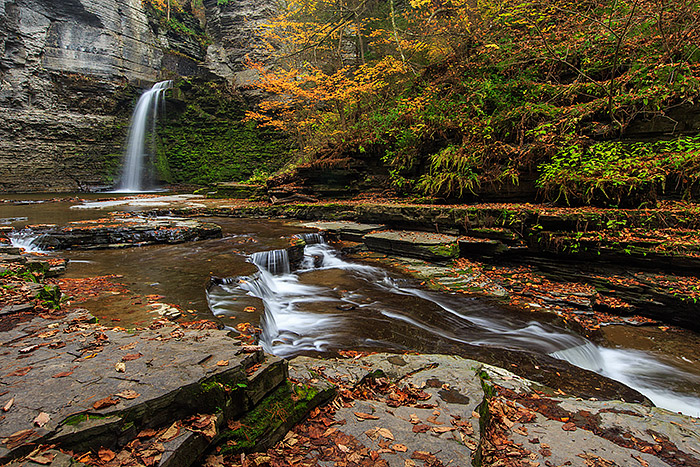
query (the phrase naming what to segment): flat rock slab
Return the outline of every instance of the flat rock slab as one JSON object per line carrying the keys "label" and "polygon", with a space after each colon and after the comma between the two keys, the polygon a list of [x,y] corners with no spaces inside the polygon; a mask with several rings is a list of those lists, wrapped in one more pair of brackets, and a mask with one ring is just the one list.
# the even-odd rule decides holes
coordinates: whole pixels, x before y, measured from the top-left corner
{"label": "flat rock slab", "polygon": [[[298,356],[290,362],[290,377],[313,384],[325,383],[337,385],[341,396],[354,391],[355,399],[340,405],[335,415],[335,422],[343,424],[338,430],[354,437],[370,450],[380,453],[382,460],[392,467],[413,465],[471,465],[476,456],[481,459],[481,465],[513,465],[526,466],[567,465],[580,467],[626,465],[655,466],[700,465],[700,420],[663,409],[619,401],[587,400],[570,397],[496,367],[453,356],[376,354],[352,359],[324,360]],[[387,394],[379,392],[377,385],[367,384],[367,378],[384,379],[395,382],[397,388],[413,388],[424,393],[420,400],[400,404],[392,403],[392,390]]]}
{"label": "flat rock slab", "polygon": [[348,221],[322,222],[313,222],[301,224],[302,226],[310,228],[316,228],[320,230],[328,232],[335,235],[341,240],[361,242],[363,237],[370,233],[378,231],[385,230],[386,226],[382,224],[364,224]]}
{"label": "flat rock slab", "polygon": [[[403,355],[377,354],[357,359],[320,360],[306,357],[298,357],[290,361],[290,377],[310,381],[324,380],[333,382],[343,388],[353,388],[369,375],[384,376],[392,381],[400,381],[399,386],[417,388],[426,394],[415,404],[393,406],[387,404],[387,400],[355,400],[351,407],[342,407],[336,413],[336,420],[344,419],[347,423],[340,428],[345,433],[354,437],[368,448],[381,453],[382,445],[396,446],[396,450],[390,447],[381,456],[391,467],[403,467],[410,464],[415,452],[431,454],[445,465],[468,466],[479,442],[479,420],[477,410],[484,397],[480,379],[475,370],[481,365],[476,361],[441,355]],[[423,465],[422,461],[417,460],[415,465]]]}
{"label": "flat rock slab", "polygon": [[235,389],[246,388],[238,399],[240,407],[229,407],[229,413],[241,413],[253,405],[268,391],[282,382],[287,375],[279,359],[268,359],[256,373],[255,385],[245,371],[265,358],[260,348],[244,348],[228,336],[226,331],[214,329],[186,329],[180,326],[160,324],[160,328],[130,332],[90,323],[95,320],[88,312],[74,312],[59,320],[36,318],[0,334],[0,372],[2,380],[0,406],[7,407],[0,420],[0,461],[25,454],[31,443],[55,443],[80,449],[81,443],[88,442],[92,446],[114,444],[130,430],[162,425],[195,413],[213,413],[222,403],[211,390],[219,390],[218,383],[224,383]]}
{"label": "flat rock slab", "polygon": [[221,226],[211,223],[207,223],[187,218],[159,217],[151,218],[131,216],[72,222],[62,227],[39,227],[31,228],[30,232],[36,235],[31,242],[32,246],[47,250],[110,248],[149,245],[154,244],[173,244],[212,238],[220,238],[222,234]]}
{"label": "flat rock slab", "polygon": [[434,233],[410,231],[383,231],[366,234],[362,240],[370,250],[376,251],[393,255],[424,259],[430,261],[443,261],[452,259],[457,257],[459,253],[457,242],[458,238],[454,236]]}

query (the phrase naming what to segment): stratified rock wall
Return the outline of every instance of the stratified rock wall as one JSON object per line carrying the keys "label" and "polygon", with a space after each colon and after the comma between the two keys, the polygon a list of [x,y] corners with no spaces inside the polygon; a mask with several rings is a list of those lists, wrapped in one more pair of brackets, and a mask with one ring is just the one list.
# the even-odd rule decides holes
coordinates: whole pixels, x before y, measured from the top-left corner
{"label": "stratified rock wall", "polygon": [[206,11],[207,21],[206,31],[213,41],[207,51],[206,66],[214,73],[231,81],[240,86],[244,85],[255,79],[254,73],[247,69],[245,65],[247,59],[257,62],[267,62],[273,53],[259,36],[261,29],[277,11],[277,2],[273,0],[241,0],[222,2],[215,0],[203,0]]}
{"label": "stratified rock wall", "polygon": [[176,26],[139,0],[0,0],[0,116],[4,123],[0,128],[0,192],[69,191],[109,185],[118,172],[130,114],[139,91],[162,79],[206,74],[209,78],[222,78],[239,85],[252,79],[244,64],[247,55],[254,60],[267,60],[270,52],[256,36],[256,32],[275,11],[274,1],[239,0],[226,2],[205,0],[207,38],[194,17],[179,11]]}
{"label": "stratified rock wall", "polygon": [[105,175],[119,164],[116,158],[124,139],[124,118],[115,117],[120,113],[128,116],[128,110],[120,108],[117,93],[128,81],[140,87],[158,80],[163,55],[158,44],[158,39],[150,27],[140,0],[0,0],[0,116],[4,123],[0,127],[0,191],[63,191],[87,188],[107,182]]}

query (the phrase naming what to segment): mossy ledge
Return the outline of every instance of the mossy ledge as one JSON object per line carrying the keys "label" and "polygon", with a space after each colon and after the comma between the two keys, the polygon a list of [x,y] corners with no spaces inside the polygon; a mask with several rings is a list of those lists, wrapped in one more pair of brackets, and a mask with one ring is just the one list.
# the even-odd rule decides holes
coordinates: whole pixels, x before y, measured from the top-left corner
{"label": "mossy ledge", "polygon": [[265,450],[275,445],[287,432],[294,425],[306,417],[309,412],[329,399],[335,392],[334,388],[328,387],[322,389],[309,385],[292,383],[288,381],[278,387],[261,401],[256,407],[237,420],[229,424],[229,429],[222,432],[216,442],[222,445],[221,453],[229,454]]}

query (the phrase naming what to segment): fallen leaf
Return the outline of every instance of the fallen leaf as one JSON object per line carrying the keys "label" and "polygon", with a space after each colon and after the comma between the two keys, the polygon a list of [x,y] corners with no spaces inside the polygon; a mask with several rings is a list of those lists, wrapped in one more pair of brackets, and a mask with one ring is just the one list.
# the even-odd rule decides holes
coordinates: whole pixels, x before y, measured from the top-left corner
{"label": "fallen leaf", "polygon": [[568,422],[563,425],[562,426],[562,430],[567,431],[576,431],[576,427],[575,423],[572,422]]}
{"label": "fallen leaf", "polygon": [[77,366],[73,366],[70,370],[58,373],[52,376],[52,378],[57,378],[66,377],[72,375],[74,371]]}
{"label": "fallen leaf", "polygon": [[415,413],[414,413],[410,415],[410,419],[409,422],[415,425],[420,423],[421,421]]}
{"label": "fallen leaf", "polygon": [[119,350],[130,350],[134,348],[136,346],[136,342],[131,342],[131,343],[123,345],[119,347]]}
{"label": "fallen leaf", "polygon": [[361,412],[353,412],[353,413],[358,419],[365,420],[377,420],[380,418],[377,416]]}
{"label": "fallen leaf", "polygon": [[428,425],[422,424],[416,424],[418,425],[414,425],[412,431],[415,433],[424,433],[431,429],[430,428]]}
{"label": "fallen leaf", "polygon": [[118,399],[112,398],[112,395],[97,401],[93,404],[93,408],[96,410],[100,410],[104,408],[112,406],[117,404],[121,401]]}
{"label": "fallen leaf", "polygon": [[159,438],[161,441],[166,442],[171,440],[178,436],[180,432],[180,428],[178,422],[174,422]]}
{"label": "fallen leaf", "polygon": [[427,461],[431,459],[431,457],[435,457],[430,453],[425,451],[414,451],[411,456],[411,459],[415,459],[420,460]]}
{"label": "fallen leaf", "polygon": [[201,416],[193,418],[186,427],[188,430],[200,432],[210,439],[216,436],[217,432],[216,427],[216,422],[217,418],[216,415],[201,415]]}
{"label": "fallen leaf", "polygon": [[431,430],[436,433],[440,434],[451,431],[454,431],[455,429],[454,427],[438,426],[434,426],[436,427],[432,427]]}
{"label": "fallen leaf", "polygon": [[34,419],[33,423],[38,426],[42,427],[48,423],[50,419],[50,415],[44,412],[42,412]]}
{"label": "fallen leaf", "polygon": [[384,428],[380,428],[377,430],[377,434],[391,440],[394,440],[394,437],[392,433],[389,429]]}
{"label": "fallen leaf", "polygon": [[438,425],[443,425],[441,424],[443,423],[438,421],[436,416],[431,416],[426,419],[426,420],[431,423]]}
{"label": "fallen leaf", "polygon": [[24,376],[34,367],[29,366],[25,367],[19,368],[8,374],[5,376]]}
{"label": "fallen leaf", "polygon": [[417,465],[413,460],[409,459],[405,459],[404,463],[404,467],[416,467]]}
{"label": "fallen leaf", "polygon": [[113,460],[116,456],[116,454],[112,451],[108,449],[104,448],[100,448],[98,451],[98,456],[102,462],[109,462]]}
{"label": "fallen leaf", "polygon": [[258,345],[243,345],[242,347],[242,351],[246,353],[253,353],[257,352],[262,351],[262,347]]}
{"label": "fallen leaf", "polygon": [[118,372],[124,373],[126,369],[125,363],[123,362],[117,362],[115,365],[115,370]]}
{"label": "fallen leaf", "polygon": [[140,431],[137,435],[136,437],[139,438],[150,438],[156,435],[158,431],[148,428],[150,429],[145,429]]}
{"label": "fallen leaf", "polygon": [[140,394],[133,390],[129,389],[128,389],[126,390],[125,390],[115,394],[115,396],[117,396],[123,399],[127,399],[129,400],[134,399],[140,396]]}
{"label": "fallen leaf", "polygon": [[13,396],[3,407],[2,409],[4,412],[8,412],[11,408],[14,403],[15,399]]}
{"label": "fallen leaf", "polygon": [[243,311],[245,312],[252,313],[256,312],[256,308],[252,306],[247,306],[249,307],[245,307]]}
{"label": "fallen leaf", "polygon": [[218,366],[228,366],[229,364],[229,360],[220,360],[216,363],[217,365]]}
{"label": "fallen leaf", "polygon": [[649,465],[641,456],[631,455],[631,457],[638,461],[641,465],[643,467],[648,467]]}
{"label": "fallen leaf", "polygon": [[132,354],[128,354],[123,356],[121,360],[124,362],[135,360],[143,356],[141,353],[136,353]]}
{"label": "fallen leaf", "polygon": [[401,444],[395,444],[390,447],[395,451],[400,452],[406,452],[408,448],[405,445]]}
{"label": "fallen leaf", "polygon": [[27,459],[38,464],[43,465],[49,465],[54,461],[55,455],[51,453],[43,453],[45,454],[29,455]]}

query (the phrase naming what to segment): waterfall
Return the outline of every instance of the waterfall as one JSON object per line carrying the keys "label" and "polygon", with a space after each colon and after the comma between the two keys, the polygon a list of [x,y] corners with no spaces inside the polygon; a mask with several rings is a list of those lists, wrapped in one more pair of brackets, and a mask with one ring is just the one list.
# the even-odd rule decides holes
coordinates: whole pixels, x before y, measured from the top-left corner
{"label": "waterfall", "polygon": [[296,234],[291,237],[293,238],[303,240],[307,245],[320,244],[326,243],[321,233],[305,233],[303,234]]}
{"label": "waterfall", "polygon": [[10,241],[12,246],[22,248],[27,253],[46,253],[43,242],[45,234],[39,234],[29,229],[25,229],[20,231],[11,231],[7,236]]}
{"label": "waterfall", "polygon": [[282,249],[278,250],[266,251],[255,253],[251,256],[251,261],[258,267],[276,275],[281,274],[289,274],[291,270],[288,253],[286,249]]}
{"label": "waterfall", "polygon": [[[133,113],[129,130],[124,166],[120,183],[116,192],[141,192],[148,188],[147,178],[144,173],[145,163],[148,156],[155,157],[155,132],[157,116],[163,105],[163,95],[167,89],[171,89],[173,84],[171,80],[156,83],[153,87],[142,94]],[[147,134],[149,130],[152,141],[150,154],[147,151],[146,144]]]}

